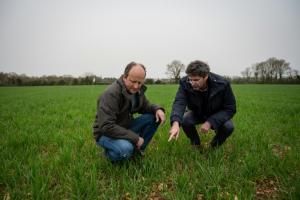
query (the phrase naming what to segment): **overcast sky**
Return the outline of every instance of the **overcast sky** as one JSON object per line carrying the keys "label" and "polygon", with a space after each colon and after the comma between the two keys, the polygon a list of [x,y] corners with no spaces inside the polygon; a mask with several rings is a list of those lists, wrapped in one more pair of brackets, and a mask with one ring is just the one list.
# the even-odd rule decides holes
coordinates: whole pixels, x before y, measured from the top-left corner
{"label": "overcast sky", "polygon": [[67,75],[80,76],[88,72],[104,77],[119,77],[128,63],[134,61],[143,63],[147,69],[147,76],[153,78],[166,78],[166,65],[175,60],[179,60],[186,65],[190,62],[197,59],[207,62],[211,67],[211,71],[224,75],[241,75],[241,71],[257,62],[263,61],[271,57],[275,57],[289,61],[291,67],[300,71],[300,0],[294,0],[162,0],[0,0],[0,71],[22,73],[32,76],[51,75]]}

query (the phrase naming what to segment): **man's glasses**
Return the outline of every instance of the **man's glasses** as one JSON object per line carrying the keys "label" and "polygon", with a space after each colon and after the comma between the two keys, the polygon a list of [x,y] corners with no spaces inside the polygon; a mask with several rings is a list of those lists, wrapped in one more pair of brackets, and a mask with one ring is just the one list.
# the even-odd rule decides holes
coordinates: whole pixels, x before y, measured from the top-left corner
{"label": "man's glasses", "polygon": [[200,81],[202,79],[200,78],[192,78],[194,79],[190,78],[187,78],[187,82],[192,83],[196,83]]}

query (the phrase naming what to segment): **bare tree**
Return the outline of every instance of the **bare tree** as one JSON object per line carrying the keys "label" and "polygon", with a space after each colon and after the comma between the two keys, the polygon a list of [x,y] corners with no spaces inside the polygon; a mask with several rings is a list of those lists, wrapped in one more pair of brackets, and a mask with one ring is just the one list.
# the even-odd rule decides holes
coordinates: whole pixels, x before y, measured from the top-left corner
{"label": "bare tree", "polygon": [[266,67],[265,68],[266,64],[265,64],[266,62],[264,61],[262,62],[256,63],[256,64],[255,68],[257,73],[263,83],[265,81],[267,76]]}
{"label": "bare tree", "polygon": [[282,79],[282,75],[287,71],[289,67],[289,63],[288,63],[283,59],[278,59],[274,57],[270,58],[265,62],[268,64],[267,69],[271,78],[275,78],[275,80],[277,80],[279,75],[279,79],[281,80]]}
{"label": "bare tree", "polygon": [[185,70],[185,65],[183,64],[178,60],[175,60],[171,62],[172,63],[167,65],[167,69],[166,73],[170,78],[174,79],[176,83],[179,81],[180,77],[180,73]]}
{"label": "bare tree", "polygon": [[299,72],[299,71],[295,69],[294,71],[293,69],[293,72],[295,76],[295,77],[298,81],[300,79]]}
{"label": "bare tree", "polygon": [[267,80],[271,80],[271,82],[274,77],[274,74],[276,77],[276,64],[278,60],[274,57],[273,57],[269,58],[269,59],[265,61],[265,66],[266,76]]}
{"label": "bare tree", "polygon": [[[272,57],[264,61],[257,63],[255,63],[252,67],[253,73],[257,81],[259,77],[261,81],[271,81],[275,79],[276,80],[281,80],[284,73],[289,74],[287,75],[291,77],[291,73],[290,63],[287,62],[283,59],[278,59],[274,57]],[[244,75],[243,73],[247,73],[244,71],[241,73]]]}
{"label": "bare tree", "polygon": [[281,59],[280,61],[279,59],[279,64],[280,64],[278,69],[279,79],[281,80],[284,73],[285,73],[291,69],[290,64],[291,63],[287,62],[283,59]]}
{"label": "bare tree", "polygon": [[246,78],[248,81],[250,79],[251,75],[251,69],[252,68],[248,67],[243,71],[241,72],[242,76]]}
{"label": "bare tree", "polygon": [[95,83],[96,79],[96,75],[90,72],[86,72],[83,74],[83,78],[81,79],[81,83],[83,84],[90,85]]}

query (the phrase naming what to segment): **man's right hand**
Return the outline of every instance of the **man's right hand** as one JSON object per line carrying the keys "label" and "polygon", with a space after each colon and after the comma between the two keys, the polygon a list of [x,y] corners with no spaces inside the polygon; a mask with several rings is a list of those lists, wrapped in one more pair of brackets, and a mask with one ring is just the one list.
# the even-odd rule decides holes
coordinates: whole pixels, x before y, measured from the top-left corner
{"label": "man's right hand", "polygon": [[211,125],[207,120],[206,122],[202,124],[200,128],[200,132],[205,133],[209,133],[207,132],[211,129]]}
{"label": "man's right hand", "polygon": [[136,144],[137,149],[140,149],[144,142],[144,139],[141,137],[140,136]]}
{"label": "man's right hand", "polygon": [[175,122],[173,122],[172,126],[169,132],[170,135],[168,141],[169,143],[172,139],[176,139],[177,140],[179,136],[180,128],[179,124],[176,120]]}

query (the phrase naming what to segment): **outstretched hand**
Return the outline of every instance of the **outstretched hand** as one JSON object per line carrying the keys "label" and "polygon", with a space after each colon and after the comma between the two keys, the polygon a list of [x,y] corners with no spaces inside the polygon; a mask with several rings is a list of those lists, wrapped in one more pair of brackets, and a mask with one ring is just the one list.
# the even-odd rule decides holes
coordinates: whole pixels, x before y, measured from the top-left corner
{"label": "outstretched hand", "polygon": [[169,142],[173,139],[177,140],[178,139],[180,130],[179,123],[175,121],[174,123],[173,121],[173,124],[169,132],[170,135],[168,141]]}

